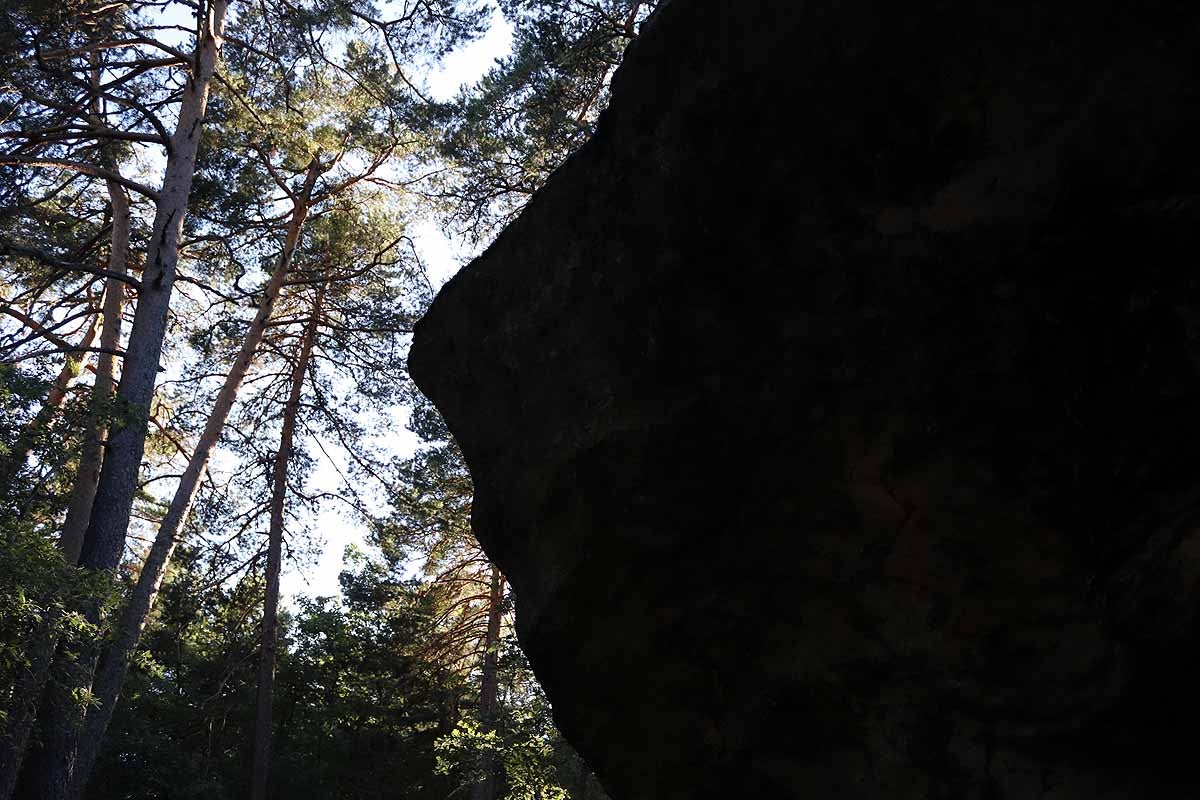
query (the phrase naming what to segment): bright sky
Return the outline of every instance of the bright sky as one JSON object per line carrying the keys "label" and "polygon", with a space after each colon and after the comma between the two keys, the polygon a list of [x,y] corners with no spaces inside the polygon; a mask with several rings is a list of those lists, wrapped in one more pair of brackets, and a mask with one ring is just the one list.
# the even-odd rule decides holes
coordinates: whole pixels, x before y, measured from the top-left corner
{"label": "bright sky", "polygon": [[[314,566],[285,562],[281,579],[281,590],[285,603],[293,602],[298,595],[335,596],[339,594],[338,576],[342,569],[344,550],[350,543],[366,550],[366,531],[361,522],[347,517],[331,503],[326,503],[313,523],[313,533],[321,542],[321,553]],[[481,77],[496,59],[508,54],[511,48],[512,28],[497,9],[493,14],[488,32],[482,37],[450,54],[443,62],[443,68],[427,76],[424,86],[435,99],[450,99],[462,85],[470,85]],[[474,254],[451,241],[433,222],[424,221],[412,226],[411,232],[434,285],[440,287]],[[335,467],[322,461],[309,483],[312,487],[336,491],[341,483]],[[416,438],[399,424],[397,433],[390,435],[393,441],[382,442],[401,456],[412,453]],[[408,417],[399,408],[396,413],[400,422]]]}

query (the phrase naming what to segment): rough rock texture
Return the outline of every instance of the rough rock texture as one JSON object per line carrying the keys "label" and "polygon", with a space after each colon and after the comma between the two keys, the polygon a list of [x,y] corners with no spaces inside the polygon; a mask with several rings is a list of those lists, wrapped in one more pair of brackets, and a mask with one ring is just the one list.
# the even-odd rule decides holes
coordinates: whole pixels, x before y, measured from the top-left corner
{"label": "rough rock texture", "polygon": [[448,284],[416,332],[412,374],[445,414],[476,476],[476,530],[515,588],[521,638],[568,734],[618,800],[705,798],[1200,798],[1195,732],[1200,715],[1200,156],[1199,9],[1185,2],[1006,3],[869,0],[803,2],[672,0],[627,55],[599,135],[561,170],[487,253]]}

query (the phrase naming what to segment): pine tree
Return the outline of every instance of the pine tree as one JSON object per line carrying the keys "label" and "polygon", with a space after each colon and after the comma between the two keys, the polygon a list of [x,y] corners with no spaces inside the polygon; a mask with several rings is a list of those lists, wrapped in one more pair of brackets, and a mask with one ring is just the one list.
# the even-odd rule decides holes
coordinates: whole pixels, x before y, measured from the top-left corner
{"label": "pine tree", "polygon": [[555,169],[590,136],[601,111],[607,106],[609,84],[626,47],[637,37],[640,24],[653,10],[657,3],[632,0],[567,0],[558,3],[539,0],[501,0],[500,6],[513,28],[513,50],[475,85],[464,90],[453,101],[438,107],[433,121],[442,132],[441,152],[454,168],[439,174],[432,194],[448,205],[448,222],[477,242],[483,241],[512,219]]}

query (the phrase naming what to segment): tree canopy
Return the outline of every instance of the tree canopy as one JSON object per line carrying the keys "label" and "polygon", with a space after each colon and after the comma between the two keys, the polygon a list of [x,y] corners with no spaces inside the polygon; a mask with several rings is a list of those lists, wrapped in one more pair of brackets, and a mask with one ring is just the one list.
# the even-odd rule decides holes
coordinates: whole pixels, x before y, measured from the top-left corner
{"label": "tree canopy", "polygon": [[[602,798],[602,789],[553,727],[551,712],[515,641],[508,584],[470,534],[471,478],[446,427],[404,372],[409,335],[437,289],[425,256],[441,247],[428,230],[470,253],[483,247],[591,132],[607,101],[608,82],[654,3],[527,0],[291,0],[279,4],[239,0],[8,0],[0,9],[0,537],[0,798],[347,797]],[[321,548],[320,522],[334,513],[362,544],[347,551],[337,596],[287,595],[279,575],[303,574]],[[455,53],[480,38],[499,15],[511,26],[512,48],[450,98],[433,95],[428,80]]]}

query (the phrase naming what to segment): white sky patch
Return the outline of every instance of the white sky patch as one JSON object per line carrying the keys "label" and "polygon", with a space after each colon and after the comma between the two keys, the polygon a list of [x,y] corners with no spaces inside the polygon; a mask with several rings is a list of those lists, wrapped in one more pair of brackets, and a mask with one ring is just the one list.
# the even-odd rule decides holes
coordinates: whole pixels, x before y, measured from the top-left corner
{"label": "white sky patch", "polygon": [[[180,47],[191,44],[196,26],[195,10],[182,3],[172,3],[164,7],[153,22],[161,27],[152,34],[155,39],[173,47]],[[235,9],[230,9],[235,13],[227,14],[227,18],[232,18],[236,13]]]}
{"label": "white sky patch", "polygon": [[460,240],[453,239],[431,219],[424,219],[407,227],[416,243],[418,252],[433,286],[438,290],[468,262],[478,253]]}
{"label": "white sky patch", "polygon": [[427,75],[426,87],[433,99],[443,101],[451,99],[457,94],[460,88],[475,83],[493,66],[496,60],[508,55],[512,48],[512,26],[498,8],[494,8],[487,31],[484,35],[449,54],[442,62],[440,68]]}
{"label": "white sky patch", "polygon": [[[363,551],[371,551],[366,524],[345,504],[332,501],[324,501],[314,519],[310,521],[313,537],[320,542],[320,554],[311,565],[285,562],[281,575],[281,593],[286,603],[291,604],[300,596],[340,596],[339,574],[343,570],[345,549],[352,545]],[[417,437],[405,428],[409,413],[406,408],[393,408],[386,411],[393,419],[393,429],[373,443],[400,457],[413,454],[418,442]],[[344,458],[336,466],[317,452],[318,458],[315,469],[308,482],[308,488],[336,492],[343,487]],[[342,454],[326,442],[327,450],[335,458]],[[385,510],[380,503],[375,503],[372,512],[379,513]]]}

